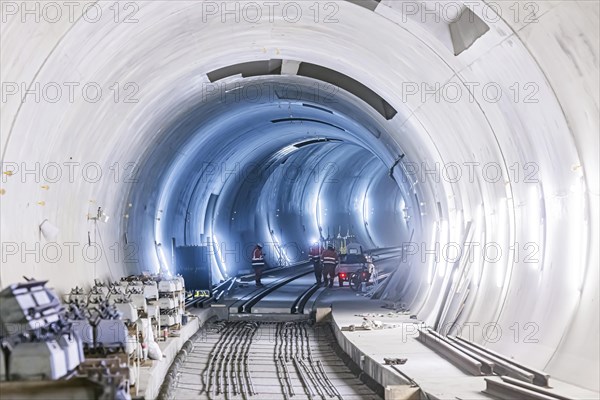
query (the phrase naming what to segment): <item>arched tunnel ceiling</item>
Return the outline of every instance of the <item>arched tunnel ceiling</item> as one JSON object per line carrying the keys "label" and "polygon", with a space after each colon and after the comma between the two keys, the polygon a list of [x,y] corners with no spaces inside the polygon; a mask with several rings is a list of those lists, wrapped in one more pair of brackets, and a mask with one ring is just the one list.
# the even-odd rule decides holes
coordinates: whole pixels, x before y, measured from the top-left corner
{"label": "arched tunnel ceiling", "polygon": [[[358,233],[377,246],[408,240],[420,245],[393,277],[384,296],[411,304],[428,323],[453,312],[452,304],[443,301],[439,291],[457,278],[449,264],[423,259],[423,251],[436,243],[462,243],[467,235],[483,245],[493,243],[505,250],[498,261],[471,263],[460,282],[469,288],[459,323],[496,323],[505,328],[532,323],[539,328],[537,344],[516,342],[506,335],[488,346],[552,372],[558,378],[598,391],[599,358],[598,257],[598,114],[598,1],[536,2],[534,18],[523,8],[517,18],[510,3],[460,2],[490,28],[463,32],[459,20],[444,18],[444,7],[437,8],[438,21],[427,19],[422,2],[386,1],[376,2],[327,2],[316,16],[312,2],[292,3],[298,14],[269,13],[264,8],[261,20],[249,20],[240,11],[250,2],[236,2],[241,14],[225,14],[215,2],[137,2],[127,22],[116,23],[107,3],[88,3],[101,10],[102,18],[92,23],[86,15],[50,22],[29,20],[3,6],[1,32],[2,113],[0,118],[2,163],[2,287],[25,275],[51,280],[60,291],[99,278],[158,267],[156,244],[175,238],[198,245],[211,224],[200,223],[213,209],[216,234],[268,238],[270,231],[263,221],[289,217],[295,227],[284,241],[308,240],[298,227],[319,228],[305,213],[318,208],[313,202],[334,203],[333,210],[351,209],[352,198],[367,193],[351,217]],[[331,160],[340,170],[333,185],[274,179],[289,146],[322,138],[333,140],[293,149],[288,161],[303,165]],[[237,185],[206,168],[228,163],[259,164],[266,172],[254,196],[250,179]],[[70,260],[49,261],[38,225],[46,219],[59,228],[58,242]],[[310,89],[301,99],[282,99],[271,87],[258,99],[242,88],[267,82],[289,88],[298,85]],[[282,59],[281,65],[266,72],[212,77],[208,74],[234,66]],[[106,256],[94,262],[78,249],[102,241]],[[101,206],[112,218],[98,227],[87,218]],[[246,197],[255,209],[242,211],[243,217],[230,222]],[[101,97],[79,90],[92,84],[103,88]],[[58,84],[64,90],[56,102],[51,91]],[[326,206],[330,225],[342,225]],[[458,167],[459,180],[442,175]],[[77,244],[71,258],[64,243]],[[531,245],[535,251],[535,262],[527,262]],[[71,99],[66,83],[77,83]],[[302,64],[319,67],[303,74]],[[226,101],[241,89],[241,100]],[[354,84],[346,86],[325,71]]]}

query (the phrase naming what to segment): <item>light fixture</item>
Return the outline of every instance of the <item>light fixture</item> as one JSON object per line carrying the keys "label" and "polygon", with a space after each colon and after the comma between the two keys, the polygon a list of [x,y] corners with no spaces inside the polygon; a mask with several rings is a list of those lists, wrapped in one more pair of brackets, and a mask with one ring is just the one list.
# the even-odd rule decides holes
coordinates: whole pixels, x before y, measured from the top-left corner
{"label": "light fixture", "polygon": [[168,264],[167,261],[163,248],[162,243],[156,243],[157,253],[159,260],[159,272],[168,276],[172,276],[172,274]]}
{"label": "light fixture", "polygon": [[110,218],[104,211],[101,207],[98,207],[97,214],[94,216],[90,216],[88,213],[88,220],[100,221],[101,222],[106,223],[109,219]]}
{"label": "light fixture", "polygon": [[221,264],[224,273],[227,274],[227,268],[226,263],[221,251],[221,242],[219,242],[216,236],[213,231],[213,236],[214,242],[213,240],[212,246],[214,247],[214,251],[213,256],[214,256],[216,261]]}
{"label": "light fixture", "polygon": [[[436,258],[438,257],[435,253],[434,256],[429,262],[428,271],[428,283],[430,286],[433,280],[434,272],[434,266],[435,266],[437,262]],[[436,249],[437,243],[436,245],[436,240],[438,228],[438,223],[436,220],[433,224],[431,232],[431,243]]]}
{"label": "light fixture", "polygon": [[[497,233],[495,245],[499,252],[495,261],[496,279],[496,284],[498,288],[502,288],[504,286],[504,282],[508,266],[504,265],[505,259],[500,246],[499,243],[507,243],[505,238],[509,235],[508,228],[509,223],[508,214],[508,202],[507,198],[501,197],[499,202],[497,215],[495,217],[495,222],[497,227],[496,231]],[[508,250],[509,254],[509,261],[514,254],[514,245],[511,250],[510,246]]]}
{"label": "light fixture", "polygon": [[41,234],[46,240],[46,241],[51,242],[55,241],[59,233],[59,229],[48,221],[48,219],[44,219],[40,225],[39,226],[39,230]]}
{"label": "light fixture", "polygon": [[440,259],[438,269],[438,276],[441,278],[445,277],[447,269],[449,263],[447,255],[448,245],[450,239],[449,224],[447,220],[443,220],[440,222],[439,251],[436,247],[436,256],[438,256],[438,251],[440,252],[439,255]]}

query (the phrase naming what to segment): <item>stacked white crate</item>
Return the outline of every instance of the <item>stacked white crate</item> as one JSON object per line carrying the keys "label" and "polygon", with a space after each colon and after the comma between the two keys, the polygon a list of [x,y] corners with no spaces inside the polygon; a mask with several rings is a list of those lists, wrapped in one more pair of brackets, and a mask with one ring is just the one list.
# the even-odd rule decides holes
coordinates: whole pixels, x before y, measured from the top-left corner
{"label": "stacked white crate", "polygon": [[185,312],[185,306],[186,296],[185,283],[184,279],[181,275],[177,275],[176,278],[180,283],[180,294],[179,292],[180,298],[180,315],[183,315]]}
{"label": "stacked white crate", "polygon": [[126,292],[129,297],[131,301],[137,309],[138,313],[145,314],[147,313],[147,303],[146,298],[144,294],[144,286],[142,282],[138,280],[134,280],[126,287]]}
{"label": "stacked white crate", "polygon": [[148,301],[153,300],[157,300],[159,296],[157,282],[154,280],[148,279],[143,282],[144,286],[144,295]]}
{"label": "stacked white crate", "polygon": [[[62,378],[70,371],[74,371],[83,360],[83,344],[71,325],[66,322],[67,311],[60,303],[56,294],[53,290],[46,287],[46,281],[36,281],[31,279],[26,282],[12,284],[0,291],[0,331],[3,347],[0,351],[2,366],[0,373],[3,379],[16,380],[43,379],[53,380]],[[78,287],[74,292],[79,293]]]}
{"label": "stacked white crate", "polygon": [[88,296],[87,303],[88,308],[92,308],[96,305],[101,303],[107,299],[109,295],[109,289],[105,285],[101,285],[95,284],[97,285],[93,286]]}
{"label": "stacked white crate", "polygon": [[[158,335],[159,315],[158,306],[154,310],[150,310],[147,303],[147,298],[158,299],[158,292],[157,283],[153,280],[142,281],[139,277],[130,277],[111,284],[105,284],[97,280],[89,293],[79,287],[73,288],[67,298],[68,302],[78,304],[91,309],[99,307],[102,302],[106,300],[120,312],[126,328],[124,353],[128,362],[128,376],[130,385],[134,385],[139,380],[140,363],[144,362],[147,356],[143,351],[142,346],[148,347],[148,340],[154,340],[155,335]],[[140,326],[145,325],[141,318],[145,313],[156,330],[150,335],[141,335]],[[90,324],[86,319],[81,321],[74,321],[74,325]],[[84,337],[94,338],[90,325],[90,333]],[[112,333],[112,329],[100,329],[100,331]],[[136,393],[139,388],[136,384]]]}
{"label": "stacked white crate", "polygon": [[158,302],[160,310],[160,325],[163,327],[170,327],[181,324],[182,316],[185,309],[185,292],[184,281],[182,277],[178,276],[174,278],[164,277],[158,282],[159,297]]}
{"label": "stacked white crate", "polygon": [[148,276],[143,276],[143,279],[139,281],[142,285],[143,289],[143,295],[146,301],[146,315],[149,319],[153,329],[155,337],[159,337],[160,325],[160,310],[158,304],[158,300],[159,296],[158,287],[156,280],[152,279],[148,279]]}
{"label": "stacked white crate", "polygon": [[84,306],[86,306],[88,302],[88,295],[83,288],[79,288],[77,285],[75,288],[72,288],[71,292],[66,296],[65,303],[72,303]]}
{"label": "stacked white crate", "polygon": [[180,284],[179,288],[180,286],[179,296],[180,300],[178,314],[179,312],[179,323],[181,323],[182,317],[186,310],[185,307],[186,296],[185,283],[183,276],[177,274],[176,278],[179,282]]}

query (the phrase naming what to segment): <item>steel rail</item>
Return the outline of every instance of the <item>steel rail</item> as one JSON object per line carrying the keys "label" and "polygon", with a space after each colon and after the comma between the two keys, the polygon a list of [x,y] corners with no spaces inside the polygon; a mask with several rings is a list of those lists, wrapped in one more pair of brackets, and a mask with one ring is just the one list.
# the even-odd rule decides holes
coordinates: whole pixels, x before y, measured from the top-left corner
{"label": "steel rail", "polygon": [[524,379],[529,382],[539,386],[548,387],[549,383],[550,375],[542,371],[537,370],[533,368],[525,366],[494,351],[484,347],[478,344],[465,339],[457,335],[454,339],[463,344],[472,350],[479,353],[488,358],[496,363],[495,369],[496,367],[501,366],[516,373],[515,377]]}
{"label": "steel rail", "polygon": [[[266,287],[262,290],[257,293],[246,298],[241,300],[243,303],[237,307],[238,313],[251,313],[252,307],[269,294],[291,282],[311,273],[313,273],[312,269],[307,271],[304,267],[302,272],[297,272],[296,274],[282,278]],[[235,303],[234,305],[231,307],[235,307]]]}
{"label": "steel rail", "polygon": [[303,292],[300,296],[298,296],[294,302],[291,307],[291,314],[304,314],[304,309],[308,301],[313,295],[321,286],[317,284],[314,284]]}

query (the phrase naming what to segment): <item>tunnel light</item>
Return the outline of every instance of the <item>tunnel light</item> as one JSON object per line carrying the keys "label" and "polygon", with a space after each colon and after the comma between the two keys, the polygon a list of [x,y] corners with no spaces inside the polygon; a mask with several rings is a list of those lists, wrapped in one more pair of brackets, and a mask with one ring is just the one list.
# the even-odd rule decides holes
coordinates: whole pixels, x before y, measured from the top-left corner
{"label": "tunnel light", "polygon": [[279,240],[276,235],[272,234],[272,237],[274,241],[275,249],[277,253],[278,257],[285,265],[289,265],[289,259],[282,246],[281,245]]}
{"label": "tunnel light", "polygon": [[477,208],[476,215],[475,213],[476,219],[476,223],[481,227],[483,226],[484,222],[484,209],[483,204],[479,204]]}
{"label": "tunnel light", "polygon": [[456,234],[462,236],[462,231],[465,225],[464,221],[465,219],[464,211],[461,209],[456,211],[456,217],[454,227],[456,231]]}
{"label": "tunnel light", "polygon": [[[529,225],[532,230],[532,233],[537,244],[543,236],[541,233],[543,227],[541,223],[541,191],[536,184],[530,187],[528,197],[528,204],[527,211],[529,218]],[[542,260],[538,260],[537,262],[531,262],[532,267],[536,270],[541,270],[542,266]],[[540,246],[542,245],[540,242]]]}
{"label": "tunnel light", "polygon": [[479,286],[485,260],[483,259],[482,248],[484,242],[485,236],[485,225],[484,208],[481,203],[477,208],[475,215],[475,230],[476,234],[480,239],[479,243],[475,243],[475,246],[471,249],[474,253],[472,259],[474,260],[473,265],[473,279],[476,285]]}
{"label": "tunnel light", "polygon": [[[428,283],[430,286],[433,280],[434,273],[434,269],[436,262],[436,257],[434,257],[430,260],[428,268]],[[431,239],[430,243],[434,246],[435,246],[437,233],[438,226],[438,222],[436,221],[437,222],[433,222],[431,234]]]}
{"label": "tunnel light", "polygon": [[280,150],[276,155],[279,158],[283,158],[288,156],[299,149],[299,148],[294,145],[289,145]]}
{"label": "tunnel light", "polygon": [[[462,210],[452,209],[449,214],[449,222],[448,243],[452,243],[462,245],[462,228],[464,224],[464,216]],[[450,254],[446,254],[446,259],[451,260]],[[452,251],[450,247],[447,251]],[[456,256],[460,257],[460,253]],[[450,267],[449,262],[447,267]]]}
{"label": "tunnel light", "polygon": [[474,246],[473,250],[474,254],[473,257],[474,261],[473,272],[473,280],[476,286],[479,287],[481,280],[484,265],[485,261],[483,257],[482,248],[482,244],[485,239],[485,233],[482,229],[479,236],[482,239],[478,245]]}
{"label": "tunnel light", "polygon": [[315,210],[317,226],[320,227],[323,225],[323,217],[321,205],[321,200],[319,197],[318,193],[316,193],[315,198],[315,203],[314,201],[315,206]]}
{"label": "tunnel light", "polygon": [[455,283],[458,276],[459,269],[456,269],[452,274],[452,284],[454,284]]}
{"label": "tunnel light", "polygon": [[367,193],[366,192],[363,201],[363,221],[366,223],[364,224],[368,224],[369,220],[370,204]]}
{"label": "tunnel light", "polygon": [[399,208],[400,210],[404,210],[406,209],[406,205],[405,201],[403,197],[401,197],[399,203]]}
{"label": "tunnel light", "polygon": [[449,240],[449,224],[447,220],[442,220],[440,226],[440,241],[439,243],[441,252],[443,257],[440,259],[439,277],[444,277],[446,273],[447,269],[448,263],[446,255],[443,251],[444,247],[445,247]]}
{"label": "tunnel light", "polygon": [[224,257],[222,255],[220,247],[220,243],[217,238],[213,232],[213,237],[214,241],[213,242],[213,246],[215,247],[214,254],[216,255],[215,260],[215,261],[220,262],[223,272],[227,273],[227,268]]}
{"label": "tunnel light", "polygon": [[587,236],[585,233],[588,228],[588,222],[586,217],[585,202],[585,186],[580,178],[576,183],[571,186],[569,196],[570,200],[569,209],[570,240],[569,247],[570,250],[569,257],[575,267],[574,273],[572,274],[574,282],[573,283],[579,292],[582,292],[585,282],[585,278],[586,266],[585,266],[587,250]]}
{"label": "tunnel light", "polygon": [[167,275],[168,276],[172,276],[172,274],[165,256],[162,244],[158,243],[157,247],[158,247],[157,251],[159,259],[159,263],[161,267],[161,271],[162,269]]}
{"label": "tunnel light", "polygon": [[538,188],[536,185],[532,185],[529,190],[528,207],[529,222],[530,226],[534,227],[538,227],[540,223],[540,193]]}
{"label": "tunnel light", "polygon": [[[507,219],[507,198],[501,198],[499,202],[498,209],[495,220],[498,234],[496,237],[497,239],[497,243],[501,249],[502,243],[506,243],[505,239],[507,231],[507,226],[509,222]],[[505,273],[502,263],[504,256],[498,255],[499,260],[496,263],[496,284],[499,289],[503,286]],[[514,245],[510,247],[514,249]]]}
{"label": "tunnel light", "polygon": [[39,226],[39,231],[46,241],[50,242],[54,242],[57,238],[59,233],[59,229],[48,221],[48,219],[44,219],[40,225]]}

